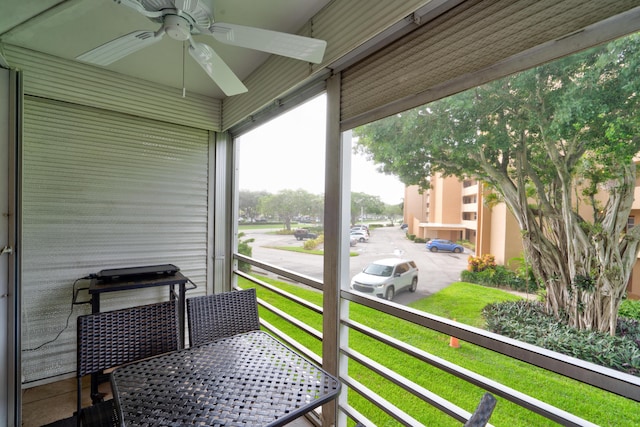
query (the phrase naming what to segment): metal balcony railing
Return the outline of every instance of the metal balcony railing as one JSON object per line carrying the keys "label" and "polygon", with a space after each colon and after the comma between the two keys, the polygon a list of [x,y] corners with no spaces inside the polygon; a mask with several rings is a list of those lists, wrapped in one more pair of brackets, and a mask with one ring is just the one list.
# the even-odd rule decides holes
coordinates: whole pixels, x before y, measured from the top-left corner
{"label": "metal balcony railing", "polygon": [[[575,380],[586,385],[605,390],[636,402],[640,402],[640,378],[470,326],[387,301],[341,290],[341,303],[358,304],[394,317],[400,322],[407,322],[501,354],[528,364]],[[343,396],[349,396],[339,400],[339,409],[341,416],[350,418],[366,426],[373,426],[350,397],[356,394],[360,395],[401,424],[411,426],[423,425],[413,414],[401,409],[350,375],[349,363],[354,362],[440,411],[461,422],[465,422],[471,414],[462,408],[431,392],[412,378],[404,377],[394,370],[375,361],[369,356],[345,344],[338,345],[322,341],[322,346],[333,346],[340,356],[340,368],[339,377],[343,384]],[[349,317],[349,309],[344,309],[340,319],[341,333],[356,333],[365,335],[381,345],[401,352],[409,358],[413,358],[513,403],[525,409],[562,425],[571,426],[593,426],[594,424],[567,411],[556,407],[463,367],[458,364],[434,355],[354,320]],[[318,280],[235,253],[235,258],[289,281],[322,291],[323,284]],[[275,293],[318,314],[322,315],[322,307],[318,306],[269,284],[249,274],[236,270],[235,274],[262,288]],[[322,333],[304,322],[259,299],[260,305],[318,341],[322,340]],[[262,326],[317,363],[321,363],[321,357],[272,325],[261,319]],[[341,339],[340,343],[349,343],[348,339]]]}

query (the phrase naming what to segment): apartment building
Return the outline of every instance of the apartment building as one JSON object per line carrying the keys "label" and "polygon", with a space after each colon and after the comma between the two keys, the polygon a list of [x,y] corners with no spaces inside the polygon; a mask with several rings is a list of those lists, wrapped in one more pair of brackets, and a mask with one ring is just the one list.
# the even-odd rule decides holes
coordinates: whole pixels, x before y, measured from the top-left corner
{"label": "apartment building", "polygon": [[[476,255],[493,254],[498,264],[509,266],[510,260],[521,257],[523,249],[520,231],[517,222],[503,202],[488,208],[483,201],[482,183],[474,179],[461,179],[452,176],[444,177],[439,173],[430,178],[431,188],[421,192],[418,186],[405,186],[404,209],[404,222],[408,224],[408,232],[422,238],[441,238],[455,241],[467,240],[475,244]],[[627,288],[628,296],[634,299],[640,299],[640,261],[636,263]],[[640,224],[640,178],[636,179],[635,198],[628,222],[628,228]]]}

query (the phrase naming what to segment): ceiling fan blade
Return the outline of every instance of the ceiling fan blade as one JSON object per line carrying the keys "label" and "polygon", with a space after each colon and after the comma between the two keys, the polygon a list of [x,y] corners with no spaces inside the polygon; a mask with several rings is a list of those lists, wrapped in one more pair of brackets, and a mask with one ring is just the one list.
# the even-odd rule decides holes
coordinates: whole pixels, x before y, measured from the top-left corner
{"label": "ceiling fan blade", "polygon": [[177,10],[189,13],[196,11],[197,8],[199,4],[199,0],[174,0],[174,5]]}
{"label": "ceiling fan blade", "polygon": [[326,41],[292,34],[227,23],[214,23],[209,29],[212,36],[222,43],[248,48],[315,63],[321,63],[326,46]]}
{"label": "ceiling fan blade", "polygon": [[75,59],[97,65],[106,66],[145,47],[149,46],[161,40],[165,30],[162,30],[157,33],[150,31],[136,31],[110,41],[89,51],[82,54]]}
{"label": "ceiling fan blade", "polygon": [[226,64],[215,52],[211,47],[203,43],[197,43],[190,39],[189,53],[226,95],[231,96],[246,92],[248,90],[241,81]]}
{"label": "ceiling fan blade", "polygon": [[162,11],[147,11],[138,1],[134,0],[113,0],[117,3],[125,5],[135,10],[140,13],[149,18],[157,18],[162,16]]}

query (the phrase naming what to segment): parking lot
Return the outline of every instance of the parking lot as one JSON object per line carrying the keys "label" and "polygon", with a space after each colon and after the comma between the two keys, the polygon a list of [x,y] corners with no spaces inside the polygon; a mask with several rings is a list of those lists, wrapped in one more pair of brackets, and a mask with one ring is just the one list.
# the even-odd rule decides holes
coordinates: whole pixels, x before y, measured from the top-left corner
{"label": "parking lot", "polygon": [[[359,255],[350,257],[350,278],[359,272],[369,263],[378,259],[393,257],[400,257],[414,260],[419,268],[419,279],[416,293],[403,292],[396,295],[394,302],[406,304],[429,295],[460,279],[460,272],[466,268],[469,251],[459,254],[444,252],[433,253],[426,250],[425,245],[420,243],[415,243],[406,238],[405,232],[400,230],[398,226],[373,229],[368,243],[359,243],[350,249]],[[270,248],[269,246],[301,246],[302,242],[296,240],[293,235],[283,235],[273,234],[273,230],[244,230],[245,238],[252,238],[256,240],[251,244],[253,251],[253,258],[321,280],[323,275],[323,260],[322,256],[294,252]]]}

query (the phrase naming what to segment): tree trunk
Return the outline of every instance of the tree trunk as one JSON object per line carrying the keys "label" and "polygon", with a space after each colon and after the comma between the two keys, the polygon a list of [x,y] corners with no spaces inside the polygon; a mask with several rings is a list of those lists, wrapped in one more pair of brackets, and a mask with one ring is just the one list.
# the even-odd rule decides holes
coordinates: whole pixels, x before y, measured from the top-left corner
{"label": "tree trunk", "polygon": [[521,206],[512,209],[523,229],[525,255],[530,261],[535,275],[546,288],[546,308],[558,318],[566,320],[568,324],[580,329],[591,329],[615,335],[618,309],[624,295],[629,278],[636,261],[640,239],[640,226],[626,233],[627,219],[631,210],[635,185],[635,166],[631,165],[625,172],[621,183],[609,190],[609,197],[602,221],[596,225],[584,222],[571,208],[575,202],[570,201],[569,188],[564,194],[568,196],[560,205],[570,207],[551,215],[534,217],[532,210]]}

